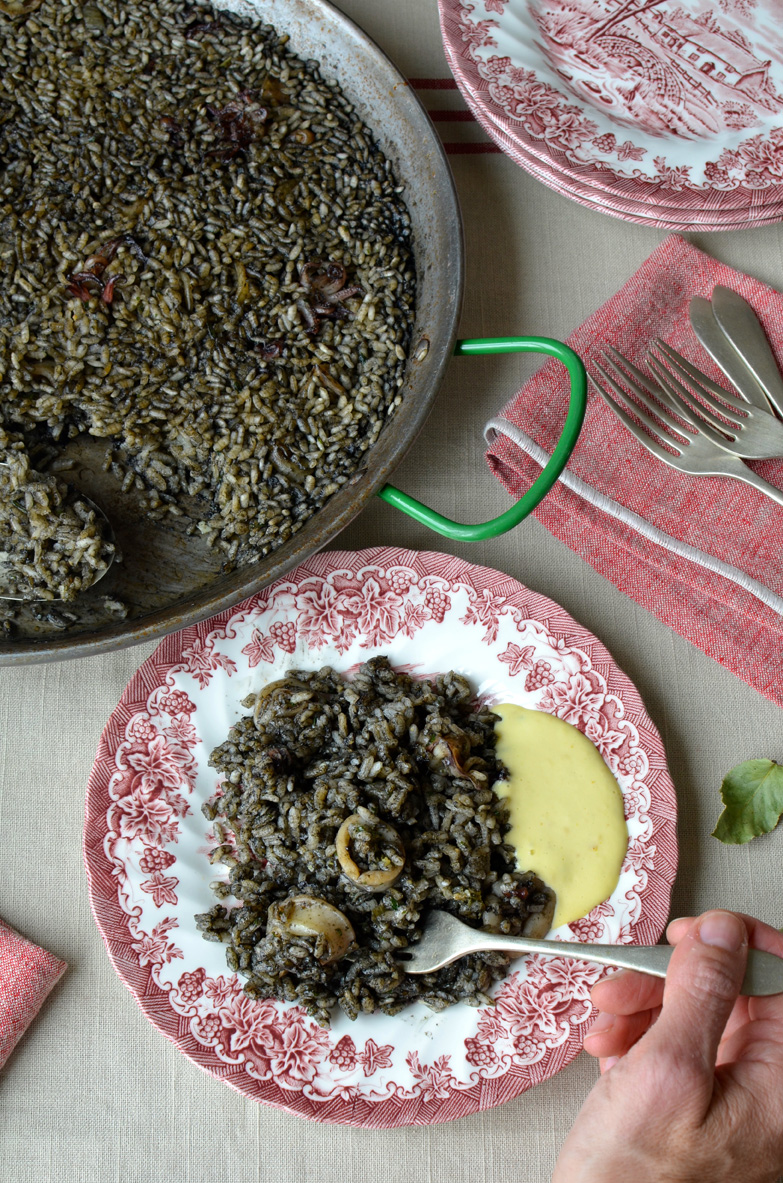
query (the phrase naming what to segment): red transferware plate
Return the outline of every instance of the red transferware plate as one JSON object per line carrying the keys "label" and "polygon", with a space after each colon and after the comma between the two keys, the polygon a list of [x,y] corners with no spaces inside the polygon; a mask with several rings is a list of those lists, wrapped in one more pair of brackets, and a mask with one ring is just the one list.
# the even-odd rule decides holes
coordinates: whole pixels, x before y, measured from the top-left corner
{"label": "red transferware plate", "polygon": [[718,9],[707,0],[639,5],[602,0],[474,0],[439,0],[444,45],[459,86],[526,154],[605,192],[607,211],[620,213],[623,200],[655,208],[661,225],[679,229],[694,211],[709,210],[713,218],[702,229],[724,229],[730,224],[760,225],[775,221],[783,196],[783,44],[774,0],[725,0]]}
{"label": "red transferware plate", "polygon": [[87,793],[84,851],[93,910],[115,968],[151,1022],[196,1064],[247,1096],[313,1120],[369,1127],[390,1127],[446,1121],[498,1105],[555,1074],[578,1054],[591,1017],[590,988],[604,971],[585,962],[531,956],[512,963],[508,976],[494,987],[494,1007],[453,1006],[438,1014],[415,1004],[396,1016],[362,1015],[354,1022],[337,1013],[329,1030],[320,1027],[297,1005],[249,999],[226,965],[222,946],[202,940],[193,917],[215,904],[208,884],[216,876],[206,857],[215,840],[199,806],[215,793],[218,779],[207,758],[244,711],[240,700],[290,669],[349,668],[382,652],[396,665],[424,675],[452,669],[466,676],[485,702],[511,701],[555,714],[579,727],[598,747],[622,788],[629,835],[628,852],[615,893],[585,918],[552,934],[560,940],[653,945],[664,930],[676,867],[676,800],[661,741],[637,692],[600,642],[556,604],[501,573],[445,555],[380,548],[362,551],[322,553],[236,608],[166,638],[130,681],[102,736]]}
{"label": "red transferware plate", "polygon": [[[720,229],[726,230],[773,224],[783,220],[783,192],[779,203],[764,200],[761,190],[754,195],[755,204],[743,211],[715,208],[714,197],[705,196],[703,205],[693,210],[668,206],[662,195],[657,205],[608,191],[588,172],[574,167],[570,169],[557,162],[553,156],[534,155],[523,146],[518,137],[514,139],[501,119],[494,119],[492,110],[482,100],[480,94],[473,94],[461,83],[463,97],[481,127],[507,156],[538,180],[562,196],[568,197],[587,208],[634,223],[679,232]],[[454,74],[458,70],[450,60]]]}

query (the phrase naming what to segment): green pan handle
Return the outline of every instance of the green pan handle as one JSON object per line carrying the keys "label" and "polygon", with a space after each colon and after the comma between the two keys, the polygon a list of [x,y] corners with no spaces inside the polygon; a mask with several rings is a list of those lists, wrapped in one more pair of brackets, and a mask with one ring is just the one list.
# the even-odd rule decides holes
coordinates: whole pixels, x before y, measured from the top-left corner
{"label": "green pan handle", "polygon": [[380,498],[437,532],[451,539],[461,541],[481,541],[495,537],[513,528],[535,509],[555,483],[566,465],[580,433],[586,409],[586,371],[581,359],[570,347],[550,337],[516,337],[465,339],[456,342],[455,356],[517,352],[540,352],[554,357],[566,367],[570,380],[570,400],[564,427],[551,457],[539,476],[521,499],[498,517],[475,525],[459,523],[447,518],[389,484],[382,487],[377,494]]}

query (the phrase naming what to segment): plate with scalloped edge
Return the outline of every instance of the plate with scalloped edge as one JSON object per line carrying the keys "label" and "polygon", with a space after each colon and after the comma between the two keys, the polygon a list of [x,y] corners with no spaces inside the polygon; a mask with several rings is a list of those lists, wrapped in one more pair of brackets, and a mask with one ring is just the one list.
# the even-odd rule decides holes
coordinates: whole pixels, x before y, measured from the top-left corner
{"label": "plate with scalloped edge", "polygon": [[612,0],[439,0],[442,36],[456,80],[529,155],[552,163],[607,192],[608,204],[627,197],[660,210],[662,219],[685,221],[691,211],[708,210],[715,216],[703,229],[720,229],[744,215],[747,225],[765,224],[781,200],[783,45],[779,29],[779,6],[771,0],[721,0],[720,10],[709,0],[684,0],[680,3],[617,4]]}
{"label": "plate with scalloped edge", "polygon": [[607,187],[602,177],[591,175],[590,169],[575,164],[565,165],[552,154],[535,153],[484,98],[480,89],[472,91],[458,61],[446,45],[446,56],[453,74],[458,80],[462,96],[478,123],[506,156],[560,195],[574,200],[586,208],[638,224],[668,229],[678,232],[721,229],[726,230],[773,224],[781,220],[781,200],[773,201],[767,194],[763,201],[763,210],[731,209],[716,208],[705,199],[698,208],[689,209],[676,202],[671,203],[660,192],[655,203],[639,200],[632,191],[614,190]]}
{"label": "plate with scalloped edge", "polygon": [[561,941],[654,944],[664,929],[676,867],[676,800],[661,740],[634,686],[598,640],[553,602],[503,574],[444,554],[377,548],[356,552],[323,552],[239,606],[164,639],[131,679],[103,732],[87,791],[84,849],[93,912],[114,966],[151,1022],[197,1065],[249,1097],[316,1121],[382,1128],[447,1121],[503,1103],[556,1073],[577,1055],[592,1017],[589,991],[604,971],[589,963],[532,956],[515,961],[494,990],[494,1005],[475,1008],[460,1003],[438,1014],[417,1003],[395,1016],[335,1014],[330,1030],[322,1028],[297,1005],[247,998],[238,977],[227,970],[222,946],[202,940],[193,917],[214,904],[207,854],[214,838],[199,806],[214,794],[219,778],[208,766],[209,754],[244,711],[240,700],[290,669],[349,668],[384,652],[394,665],[427,675],[452,669],[467,677],[483,702],[509,701],[553,713],[574,724],[596,744],[621,786],[629,835],[628,851],[615,892],[585,918],[550,935]]}

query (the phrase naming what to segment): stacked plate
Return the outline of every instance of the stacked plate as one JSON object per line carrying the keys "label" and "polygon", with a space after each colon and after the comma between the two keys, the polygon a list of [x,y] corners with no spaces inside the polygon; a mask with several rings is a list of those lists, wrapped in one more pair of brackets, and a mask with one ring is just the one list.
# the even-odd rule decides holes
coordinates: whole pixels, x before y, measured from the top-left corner
{"label": "stacked plate", "polygon": [[586,206],[638,223],[681,231],[734,229],[771,224],[783,220],[783,35],[780,31],[778,0],[680,0],[672,4],[662,0],[439,0],[441,26],[449,65],[475,118],[505,153],[548,186]]}

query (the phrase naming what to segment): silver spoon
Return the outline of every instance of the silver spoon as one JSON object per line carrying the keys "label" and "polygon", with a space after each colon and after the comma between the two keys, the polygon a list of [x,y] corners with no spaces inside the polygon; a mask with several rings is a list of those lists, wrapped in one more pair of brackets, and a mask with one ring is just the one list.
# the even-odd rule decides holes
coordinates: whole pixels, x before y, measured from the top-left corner
{"label": "silver spoon", "polygon": [[[486,950],[502,951],[519,956],[533,952],[550,956],[588,961],[603,965],[626,968],[664,978],[674,946],[615,946],[560,942],[493,933],[471,928],[450,914],[436,910],[430,913],[421,938],[417,944],[396,954],[396,959],[406,973],[419,974],[430,973],[470,953]],[[741,994],[748,996],[762,996],[783,993],[783,959],[762,951],[750,949]]]}
{"label": "silver spoon", "polygon": [[[6,565],[0,557],[0,601],[39,603],[58,603],[65,602],[61,596],[43,597],[37,595],[34,588],[23,594],[19,594],[19,578],[10,567],[10,571],[5,570]],[[84,583],[78,594],[93,586],[106,575],[113,563],[117,553],[116,540],[112,526],[106,515],[91,499],[79,491],[77,498],[87,504],[94,512],[104,528],[104,536],[112,546],[112,554],[105,566],[97,570],[93,577]],[[11,468],[7,462],[0,461],[0,467]],[[0,538],[0,554],[3,554],[2,538]],[[9,586],[8,576],[13,591],[7,590]]]}

